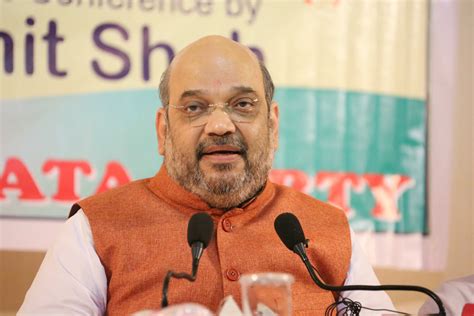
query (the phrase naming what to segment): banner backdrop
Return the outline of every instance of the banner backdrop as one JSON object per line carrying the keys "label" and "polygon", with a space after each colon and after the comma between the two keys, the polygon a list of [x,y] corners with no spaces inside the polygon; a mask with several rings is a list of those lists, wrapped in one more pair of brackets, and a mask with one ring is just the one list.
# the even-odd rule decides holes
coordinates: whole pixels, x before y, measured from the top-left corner
{"label": "banner backdrop", "polygon": [[425,193],[427,21],[427,1],[258,0],[9,0],[0,2],[1,94],[0,213],[2,217],[64,219],[71,204],[78,199],[125,183],[133,179],[153,176],[163,161],[158,154],[154,126],[155,114],[160,105],[157,88],[161,74],[177,52],[192,41],[207,34],[220,34],[250,47],[267,65],[277,87],[275,98],[280,104],[280,142],[271,179],[337,205],[344,209],[354,230],[362,236],[371,260],[378,265],[421,269],[421,242],[423,234],[427,234]]}

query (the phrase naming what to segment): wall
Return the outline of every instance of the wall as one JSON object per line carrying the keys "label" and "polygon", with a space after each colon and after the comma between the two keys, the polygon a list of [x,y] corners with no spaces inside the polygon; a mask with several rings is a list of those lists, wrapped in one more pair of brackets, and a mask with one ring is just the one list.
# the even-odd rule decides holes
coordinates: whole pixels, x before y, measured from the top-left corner
{"label": "wall", "polygon": [[[442,176],[436,180],[440,182],[430,184],[430,209],[443,206],[442,212],[446,212],[447,226],[449,231],[448,254],[445,270],[440,272],[420,272],[377,269],[376,271],[382,283],[418,284],[435,290],[441,282],[474,273],[474,234],[473,181],[474,177],[473,158],[473,133],[472,129],[473,117],[473,53],[472,49],[474,34],[473,16],[474,2],[466,0],[454,3],[446,1],[432,2],[432,20],[437,19],[438,27],[432,35],[432,41],[440,41],[449,31],[448,15],[454,14],[458,22],[454,25],[456,37],[454,41],[457,47],[450,47],[443,43],[439,43],[438,48],[444,51],[431,52],[433,59],[430,68],[430,75],[429,150],[429,178],[435,173]],[[420,294],[391,292],[390,294],[399,310],[415,313],[427,297]],[[446,51],[455,51],[455,57],[453,61],[447,60]],[[447,188],[438,183],[450,183]],[[453,69],[446,69],[446,65],[453,65]],[[443,169],[451,170],[450,174],[444,173]],[[436,244],[431,251],[436,254]],[[430,218],[431,221],[440,219]],[[434,196],[445,194],[448,196]]]}

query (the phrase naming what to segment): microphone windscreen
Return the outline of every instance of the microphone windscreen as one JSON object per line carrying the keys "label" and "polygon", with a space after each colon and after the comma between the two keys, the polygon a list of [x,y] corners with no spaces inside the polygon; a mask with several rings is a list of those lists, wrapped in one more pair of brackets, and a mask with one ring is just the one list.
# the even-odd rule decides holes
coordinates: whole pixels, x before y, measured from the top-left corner
{"label": "microphone windscreen", "polygon": [[294,246],[299,243],[305,243],[306,239],[303,230],[299,221],[295,215],[291,213],[282,213],[275,219],[274,226],[277,233],[280,238],[287,248],[293,251]]}
{"label": "microphone windscreen", "polygon": [[189,246],[191,246],[195,242],[202,242],[204,250],[208,245],[212,237],[213,231],[213,222],[211,217],[206,213],[195,213],[190,219],[188,225],[187,237]]}

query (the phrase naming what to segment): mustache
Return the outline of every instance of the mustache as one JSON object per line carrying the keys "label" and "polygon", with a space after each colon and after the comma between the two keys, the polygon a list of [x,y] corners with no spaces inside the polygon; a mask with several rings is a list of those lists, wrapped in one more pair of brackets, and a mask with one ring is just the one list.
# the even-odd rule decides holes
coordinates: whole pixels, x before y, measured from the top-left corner
{"label": "mustache", "polygon": [[211,136],[205,139],[199,143],[196,149],[196,156],[199,161],[204,155],[204,151],[207,147],[211,146],[215,146],[230,145],[239,148],[239,154],[246,158],[247,156],[248,147],[245,141],[240,137],[234,134],[235,135],[217,136]]}

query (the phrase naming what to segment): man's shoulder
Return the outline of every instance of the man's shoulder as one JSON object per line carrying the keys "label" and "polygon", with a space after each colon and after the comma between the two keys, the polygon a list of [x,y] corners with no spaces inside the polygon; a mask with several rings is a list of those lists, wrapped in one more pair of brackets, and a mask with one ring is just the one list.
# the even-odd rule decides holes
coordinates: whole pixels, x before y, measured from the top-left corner
{"label": "man's shoulder", "polygon": [[286,210],[293,213],[298,213],[303,216],[308,215],[312,216],[317,215],[331,215],[329,216],[347,220],[345,213],[340,207],[318,199],[308,194],[286,186],[278,184],[274,184],[276,194],[276,198],[280,203],[287,204],[290,209]]}
{"label": "man's shoulder", "polygon": [[341,208],[337,206],[324,201],[322,201],[308,194],[287,186],[278,184],[274,184],[277,197],[279,196],[287,200],[292,200],[290,201],[309,205],[310,206],[315,206],[329,210],[337,212],[343,212]]}
{"label": "man's shoulder", "polygon": [[85,211],[91,209],[103,208],[109,206],[109,205],[115,207],[124,203],[129,204],[126,202],[132,201],[143,194],[149,192],[147,185],[151,178],[145,178],[132,181],[126,184],[113,188],[109,189],[106,191],[94,194],[77,202],[72,206],[69,217],[73,216],[79,209],[83,209]]}
{"label": "man's shoulder", "polygon": [[147,190],[147,185],[151,178],[146,178],[144,179],[140,179],[132,181],[128,183],[108,190],[100,193],[95,194],[86,198],[81,201],[98,200],[121,199],[126,198],[137,193],[141,191]]}

